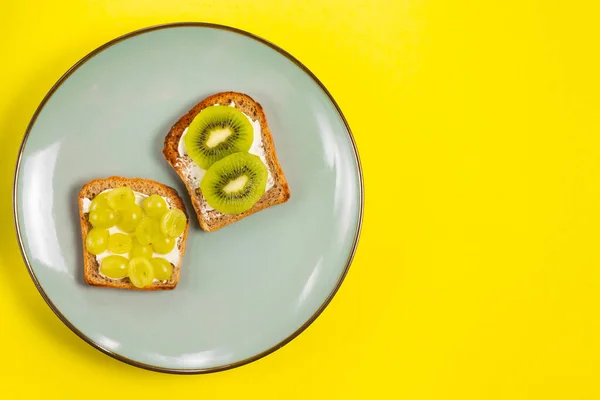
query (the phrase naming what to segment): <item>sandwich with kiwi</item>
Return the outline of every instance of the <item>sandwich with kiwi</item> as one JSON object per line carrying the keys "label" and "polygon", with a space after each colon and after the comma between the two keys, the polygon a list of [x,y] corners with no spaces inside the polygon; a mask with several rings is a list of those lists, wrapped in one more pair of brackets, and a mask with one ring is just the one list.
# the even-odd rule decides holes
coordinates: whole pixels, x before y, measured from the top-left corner
{"label": "sandwich with kiwi", "polygon": [[286,202],[290,197],[289,186],[276,154],[274,142],[262,106],[248,95],[236,92],[221,92],[206,98],[194,106],[173,125],[165,138],[163,152],[164,157],[183,181],[189,194],[201,228],[206,231],[212,232],[274,205]]}

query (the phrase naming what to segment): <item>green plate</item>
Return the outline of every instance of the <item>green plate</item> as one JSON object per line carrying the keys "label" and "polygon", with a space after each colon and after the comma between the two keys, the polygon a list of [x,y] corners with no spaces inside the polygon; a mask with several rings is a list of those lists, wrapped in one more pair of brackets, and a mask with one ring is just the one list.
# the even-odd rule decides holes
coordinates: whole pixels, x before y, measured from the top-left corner
{"label": "green plate", "polygon": [[[298,335],[320,314],[338,289],[348,269],[357,245],[363,211],[363,187],[359,160],[350,130],[339,108],[322,84],[296,59],[276,46],[240,30],[208,24],[184,23],[154,27],[131,33],[108,43],[86,56],[63,76],[44,99],[32,119],[23,142],[15,177],[14,200],[15,222],[24,259],[35,284],[53,311],[79,336],[103,352],[133,365],[163,372],[192,373],[216,371],[248,363],[274,351]],[[92,179],[112,175],[149,178],[177,188],[190,212],[192,208],[183,185],[161,155],[164,137],[176,120],[201,99],[217,92],[231,90],[246,93],[263,105],[272,132],[277,152],[291,189],[291,199],[213,233],[202,232],[193,218],[179,284],[173,291],[141,292],[90,287],[83,280],[81,240],[78,218],[77,195],[83,184]]]}

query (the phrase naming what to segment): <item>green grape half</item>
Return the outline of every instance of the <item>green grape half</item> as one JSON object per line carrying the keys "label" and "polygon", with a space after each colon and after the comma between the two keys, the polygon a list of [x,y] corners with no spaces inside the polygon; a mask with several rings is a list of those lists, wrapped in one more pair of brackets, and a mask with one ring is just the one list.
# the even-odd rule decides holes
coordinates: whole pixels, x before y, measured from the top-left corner
{"label": "green grape half", "polygon": [[89,207],[89,211],[91,212],[100,209],[105,209],[109,208],[109,206],[107,200],[108,192],[103,192],[105,193],[98,194],[91,202]]}
{"label": "green grape half", "polygon": [[159,234],[157,238],[152,242],[152,246],[155,252],[161,254],[166,254],[173,250],[175,246],[176,239]]}
{"label": "green grape half", "polygon": [[132,258],[137,257],[141,257],[149,259],[151,259],[153,255],[153,250],[151,245],[142,245],[140,244],[136,241],[133,245],[133,246],[130,252],[130,257]]}
{"label": "green grape half", "polygon": [[119,254],[124,254],[129,252],[132,248],[133,243],[132,241],[132,237],[129,235],[121,233],[117,233],[110,235],[108,242],[108,250],[114,253]]}
{"label": "green grape half", "polygon": [[90,212],[88,217],[90,222],[94,227],[101,228],[109,228],[115,225],[118,221],[119,217],[117,212],[109,208],[101,208],[94,211]]}
{"label": "green grape half", "polygon": [[146,287],[152,283],[154,278],[154,271],[153,267],[151,263],[148,259],[140,257],[135,257],[130,260],[128,266],[128,275],[131,282],[135,287],[140,288]]}
{"label": "green grape half", "polygon": [[95,255],[99,254],[103,252],[107,249],[108,245],[109,237],[109,233],[107,229],[99,228],[92,228],[88,233],[86,239],[86,248],[90,253]]}
{"label": "green grape half", "polygon": [[135,194],[129,187],[123,186],[114,189],[108,192],[107,201],[109,206],[115,210],[119,211],[123,210],[130,205],[135,203]]}
{"label": "green grape half", "polygon": [[173,268],[171,263],[167,260],[163,258],[159,257],[155,257],[150,260],[154,270],[154,278],[158,280],[165,281],[170,279],[173,273]]}
{"label": "green grape half", "polygon": [[155,220],[146,216],[137,226],[135,231],[135,235],[139,243],[143,245],[147,245],[153,242],[160,234],[160,230],[159,223]]}
{"label": "green grape half", "polygon": [[167,237],[176,238],[180,236],[184,231],[186,227],[187,221],[186,215],[182,210],[174,208],[165,213],[161,218],[160,223],[161,232]]}
{"label": "green grape half", "polygon": [[120,218],[117,227],[122,230],[129,233],[134,232],[138,225],[140,223],[144,216],[142,208],[134,203],[129,205],[119,212]]}
{"label": "green grape half", "polygon": [[165,200],[161,196],[157,195],[152,195],[144,199],[142,203],[144,210],[148,216],[153,217],[158,219],[168,210],[168,206]]}
{"label": "green grape half", "polygon": [[100,266],[100,272],[107,277],[114,279],[118,279],[126,277],[128,274],[129,268],[128,263],[129,263],[128,259],[122,256],[116,255],[111,255],[102,259]]}

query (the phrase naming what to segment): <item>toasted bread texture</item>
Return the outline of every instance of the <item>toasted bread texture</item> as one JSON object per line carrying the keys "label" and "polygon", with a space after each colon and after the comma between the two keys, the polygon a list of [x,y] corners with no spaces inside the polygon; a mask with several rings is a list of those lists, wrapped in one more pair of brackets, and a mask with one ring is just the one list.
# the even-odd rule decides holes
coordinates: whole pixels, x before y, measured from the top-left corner
{"label": "toasted bread texture", "polygon": [[[181,265],[186,246],[186,242],[189,228],[189,218],[182,200],[175,189],[155,181],[141,178],[129,178],[117,176],[112,176],[102,179],[92,180],[83,186],[78,197],[81,230],[82,234],[84,274],[85,281],[90,285],[122,289],[141,290],[167,290],[175,288],[179,280]],[[170,208],[178,208],[185,213],[187,220],[186,227],[177,245],[181,256],[179,264],[174,266],[171,278],[167,282],[155,281],[149,286],[140,289],[133,286],[128,277],[116,280],[103,277],[99,272],[99,266],[95,256],[87,251],[85,244],[88,232],[93,228],[83,207],[84,199],[92,199],[105,190],[121,186],[126,186],[137,192],[147,195],[157,194],[166,198]]]}
{"label": "toasted bread texture", "polygon": [[[197,104],[177,121],[170,130],[164,141],[163,156],[183,181],[189,194],[200,225],[203,230],[209,232],[217,230],[276,204],[285,203],[290,197],[290,191],[288,183],[278,160],[272,135],[267,123],[266,117],[261,105],[248,95],[236,92],[221,92],[204,99]],[[218,105],[228,106],[232,104],[253,120],[260,122],[262,137],[262,146],[264,150],[267,166],[273,177],[274,185],[268,190],[264,194],[250,210],[239,214],[224,214],[211,208],[208,204],[199,187],[200,183],[192,178],[190,171],[194,163],[188,156],[181,156],[178,150],[180,140],[185,130],[200,111],[207,107]]]}

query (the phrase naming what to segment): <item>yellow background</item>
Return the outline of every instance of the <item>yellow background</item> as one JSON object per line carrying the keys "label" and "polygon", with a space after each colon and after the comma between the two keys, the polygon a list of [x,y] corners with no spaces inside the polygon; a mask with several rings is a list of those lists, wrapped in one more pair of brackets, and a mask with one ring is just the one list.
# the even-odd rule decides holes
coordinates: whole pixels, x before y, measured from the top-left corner
{"label": "yellow background", "polygon": [[[186,398],[335,399],[339,398],[464,399],[600,399],[600,144],[599,9],[596,1],[508,0],[376,0],[228,1],[96,0],[28,1],[4,0],[0,17],[0,220],[0,383],[15,390],[9,398]],[[333,93],[354,131],[364,168],[366,199],[364,226],[356,259],[342,288],[324,314],[303,334],[281,350],[253,364],[221,373],[197,376],[168,376],[131,367],[99,353],[76,336],[56,318],[36,291],[20,257],[11,218],[11,186],[18,148],[28,122],[45,93],[70,66],[96,47],[117,36],[150,25],[179,21],[205,21],[229,25],[255,33],[286,49],[309,67]]]}

